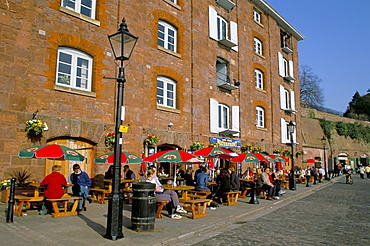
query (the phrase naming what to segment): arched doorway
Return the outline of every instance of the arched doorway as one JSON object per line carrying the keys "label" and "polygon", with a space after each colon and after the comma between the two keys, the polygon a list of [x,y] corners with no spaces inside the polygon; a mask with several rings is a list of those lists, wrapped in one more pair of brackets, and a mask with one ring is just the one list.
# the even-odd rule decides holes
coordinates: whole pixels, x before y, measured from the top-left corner
{"label": "arched doorway", "polygon": [[82,170],[86,172],[91,178],[93,173],[94,168],[93,164],[94,154],[94,144],[88,140],[66,137],[62,137],[58,138],[51,139],[46,143],[51,144],[57,143],[65,146],[75,150],[85,157],[85,159],[83,162],[69,161],[62,161],[52,160],[46,159],[44,170],[44,176],[45,176],[51,173],[52,167],[54,165],[59,165],[62,167],[61,172],[66,178],[68,183],[70,180],[70,175],[73,171],[72,166],[76,163],[80,165]]}

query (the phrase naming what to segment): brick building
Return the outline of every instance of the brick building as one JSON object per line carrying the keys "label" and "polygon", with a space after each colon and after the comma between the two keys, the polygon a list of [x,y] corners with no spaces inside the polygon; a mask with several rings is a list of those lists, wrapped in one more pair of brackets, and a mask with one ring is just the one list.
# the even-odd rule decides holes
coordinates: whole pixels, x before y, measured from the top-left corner
{"label": "brick building", "polygon": [[[32,159],[22,159],[17,156],[18,151],[34,145],[57,142],[77,150],[87,158],[81,166],[93,177],[107,170],[107,165],[94,164],[93,159],[104,153],[112,151],[104,145],[105,135],[114,131],[117,82],[103,77],[116,77],[118,70],[106,35],[115,33],[124,16],[130,32],[139,38],[130,60],[125,65],[126,79],[124,95],[125,117],[123,124],[129,127],[128,132],[123,134],[122,149],[141,156],[141,152],[156,151],[174,148],[188,150],[194,141],[202,141],[207,147],[210,142],[218,142],[238,153],[242,145],[250,144],[272,154],[273,150],[280,148],[289,148],[290,136],[287,131],[287,123],[293,121],[298,128],[294,136],[295,142],[301,142],[300,115],[296,109],[299,105],[298,44],[304,37],[265,1],[210,0],[198,1],[170,0],[138,1],[100,1],[92,0],[87,3],[62,0],[28,1],[20,2],[9,0],[7,5],[0,6],[0,28],[1,32],[0,59],[0,121],[1,125],[0,144],[0,179],[7,177],[6,173],[15,168],[30,167],[38,179],[49,173],[53,164],[61,164],[65,175],[71,172],[72,162]],[[36,118],[47,123],[49,129],[41,137],[27,135],[24,130],[26,121],[31,119],[37,111]],[[148,134],[158,136],[161,142],[153,149],[148,149],[143,143]]]}

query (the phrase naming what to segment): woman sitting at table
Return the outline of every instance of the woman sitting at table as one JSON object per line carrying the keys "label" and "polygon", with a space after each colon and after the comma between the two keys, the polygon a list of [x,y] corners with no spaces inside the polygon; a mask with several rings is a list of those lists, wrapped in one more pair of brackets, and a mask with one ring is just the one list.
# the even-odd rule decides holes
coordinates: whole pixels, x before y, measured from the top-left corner
{"label": "woman sitting at table", "polygon": [[113,173],[114,169],[114,165],[110,165],[108,170],[105,172],[105,176],[104,179],[113,179],[114,175]]}
{"label": "woman sitting at table", "polygon": [[186,173],[184,177],[185,183],[188,186],[194,186],[195,184],[195,182],[193,178],[193,171],[192,167],[188,167]]}
{"label": "woman sitting at table", "polygon": [[228,170],[228,172],[230,176],[230,187],[232,191],[236,191],[235,192],[240,190],[240,181],[238,177],[235,172],[235,169],[232,167],[231,166]]}
{"label": "woman sitting at table", "polygon": [[183,217],[179,215],[174,212],[181,213],[187,214],[187,211],[183,209],[180,205],[177,193],[175,191],[171,190],[164,190],[161,183],[159,181],[157,176],[156,175],[156,168],[154,167],[150,167],[147,172],[144,178],[144,181],[156,184],[155,194],[156,200],[165,201],[170,201],[173,203],[166,204],[169,215],[170,218],[175,219],[180,219]]}
{"label": "woman sitting at table", "polygon": [[224,170],[223,168],[218,176],[217,175],[216,182],[218,186],[218,189],[216,193],[216,197],[218,197],[218,201],[217,202],[221,203],[225,203],[227,200],[225,196],[222,194],[225,192],[230,192],[231,188],[230,180],[230,176],[228,172],[228,169],[224,168]]}

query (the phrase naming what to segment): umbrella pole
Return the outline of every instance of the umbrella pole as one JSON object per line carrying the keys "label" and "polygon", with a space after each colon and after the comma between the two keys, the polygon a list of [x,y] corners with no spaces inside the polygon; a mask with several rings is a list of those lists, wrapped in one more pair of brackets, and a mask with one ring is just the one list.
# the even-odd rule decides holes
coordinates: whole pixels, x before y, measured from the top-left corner
{"label": "umbrella pole", "polygon": [[174,169],[174,181],[173,186],[176,187],[177,185],[176,180],[177,182],[176,168],[176,164],[175,162]]}

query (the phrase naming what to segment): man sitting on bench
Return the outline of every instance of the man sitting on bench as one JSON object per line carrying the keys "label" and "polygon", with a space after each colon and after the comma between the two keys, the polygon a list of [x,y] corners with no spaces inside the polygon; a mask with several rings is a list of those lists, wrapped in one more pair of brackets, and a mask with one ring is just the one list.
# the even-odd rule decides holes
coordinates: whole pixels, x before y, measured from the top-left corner
{"label": "man sitting on bench", "polygon": [[265,168],[265,171],[261,173],[260,177],[258,181],[258,188],[267,190],[268,192],[266,200],[272,200],[276,199],[272,196],[274,196],[276,192],[274,184],[272,184],[269,178],[269,175],[271,175],[271,171],[270,168]]}
{"label": "man sitting on bench", "polygon": [[45,199],[51,198],[49,199],[58,199],[62,197],[64,193],[64,186],[68,186],[65,177],[61,174],[59,173],[61,169],[61,166],[55,165],[52,168],[52,173],[46,176],[42,182],[39,184],[42,186],[47,186],[47,188],[45,192],[44,193],[45,198],[44,199],[44,204],[43,204],[41,209],[39,212],[40,215],[46,215],[47,213],[51,213],[52,209],[51,203]]}

